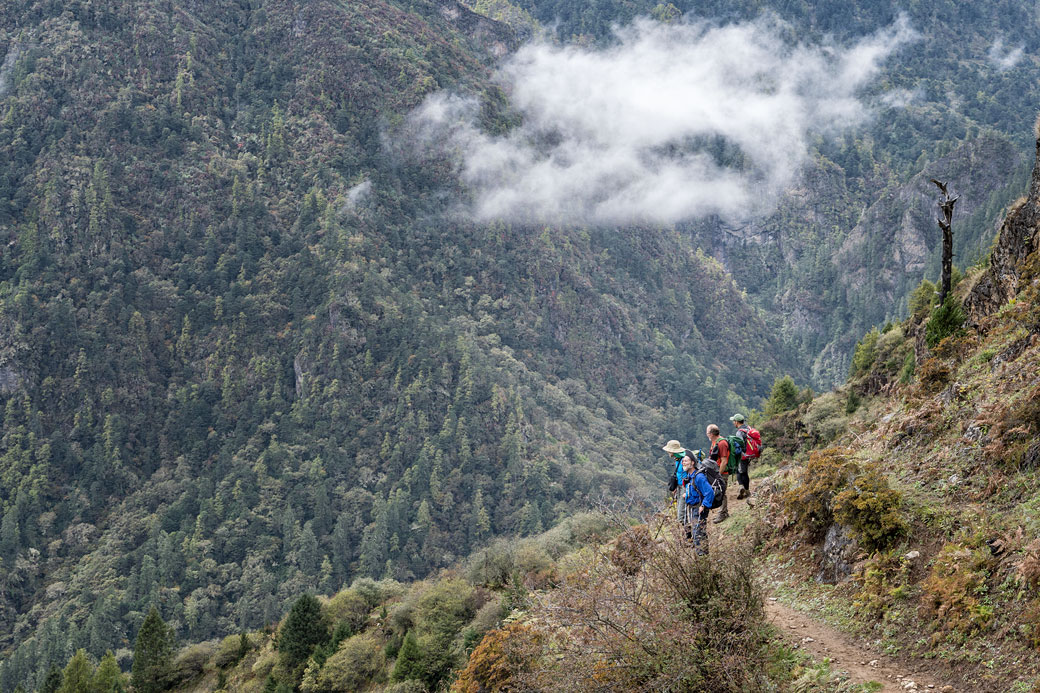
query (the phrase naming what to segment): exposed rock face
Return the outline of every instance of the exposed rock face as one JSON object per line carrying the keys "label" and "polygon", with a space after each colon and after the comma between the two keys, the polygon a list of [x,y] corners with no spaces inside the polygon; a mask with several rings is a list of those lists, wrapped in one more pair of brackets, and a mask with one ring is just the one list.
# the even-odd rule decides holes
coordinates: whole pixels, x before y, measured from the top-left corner
{"label": "exposed rock face", "polygon": [[1040,245],[1040,170],[1040,133],[1037,134],[1037,161],[1033,168],[1028,196],[1010,210],[1000,230],[997,243],[991,255],[990,267],[975,285],[965,301],[965,309],[973,323],[997,310],[1016,294],[1021,264]]}
{"label": "exposed rock face", "polygon": [[[898,300],[921,279],[932,253],[941,245],[941,235],[936,222],[937,190],[930,179],[934,178],[950,182],[960,196],[956,211],[956,219],[968,218],[987,202],[991,193],[1006,182],[1008,170],[1018,166],[1022,158],[1010,140],[998,137],[979,137],[960,146],[945,156],[929,164],[905,185],[885,192],[866,211],[846,239],[836,259],[845,270],[841,278],[852,294],[866,290],[878,300],[879,307],[890,312]],[[884,315],[870,316],[876,320]]]}
{"label": "exposed rock face", "polygon": [[857,544],[847,528],[842,525],[835,523],[827,530],[823,548],[822,568],[816,579],[819,582],[831,584],[839,582],[846,578],[851,573],[857,550]]}
{"label": "exposed rock face", "polygon": [[0,365],[0,394],[9,394],[17,390],[21,384],[21,378],[17,371],[6,365]]}
{"label": "exposed rock face", "polygon": [[14,43],[7,51],[2,62],[0,62],[0,97],[4,97],[10,88],[10,76],[14,69],[16,63],[23,53],[24,49],[20,44]]}

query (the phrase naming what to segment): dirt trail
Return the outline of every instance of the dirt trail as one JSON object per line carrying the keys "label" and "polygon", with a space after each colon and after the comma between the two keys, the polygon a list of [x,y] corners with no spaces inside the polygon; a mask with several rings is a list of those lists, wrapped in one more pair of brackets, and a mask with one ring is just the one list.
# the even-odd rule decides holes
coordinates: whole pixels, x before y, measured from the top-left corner
{"label": "dirt trail", "polygon": [[876,682],[882,685],[881,691],[894,693],[917,690],[953,691],[934,682],[930,677],[910,671],[885,657],[874,654],[859,645],[849,636],[820,623],[803,613],[774,601],[766,600],[766,617],[774,624],[788,642],[798,646],[818,660],[831,659],[832,670],[847,671],[852,682],[859,683]]}
{"label": "dirt trail", "polygon": [[[765,609],[767,617],[785,639],[818,660],[830,659],[833,670],[847,672],[852,682],[862,684],[873,682],[881,684],[883,692],[936,691],[953,692],[955,688],[941,685],[931,676],[920,673],[891,659],[873,652],[855,641],[853,637],[821,623],[806,614],[781,604],[771,597],[766,600]],[[712,551],[723,549],[732,539],[724,534],[725,524],[709,524],[709,534]],[[736,499],[736,491],[729,492],[729,509],[731,517],[747,511],[746,501]]]}

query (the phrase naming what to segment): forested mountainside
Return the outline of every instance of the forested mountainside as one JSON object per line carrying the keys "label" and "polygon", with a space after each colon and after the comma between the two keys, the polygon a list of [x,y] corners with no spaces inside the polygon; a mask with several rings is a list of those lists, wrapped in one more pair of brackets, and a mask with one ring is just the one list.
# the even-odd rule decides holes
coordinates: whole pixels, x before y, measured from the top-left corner
{"label": "forested mountainside", "polygon": [[[845,381],[855,338],[874,325],[905,316],[907,296],[924,274],[934,280],[939,273],[941,238],[933,219],[934,190],[927,189],[932,176],[948,182],[961,195],[956,212],[956,263],[964,269],[985,258],[1003,212],[1025,184],[1032,158],[1028,133],[1040,92],[1039,19],[1032,3],[1015,0],[967,4],[952,0],[917,3],[864,0],[842,3],[677,0],[660,4],[652,0],[610,0],[590,4],[565,0],[519,0],[515,3],[564,39],[587,43],[610,42],[613,28],[643,14],[669,21],[781,20],[796,40],[810,42],[829,36],[847,39],[866,35],[905,17],[918,36],[882,67],[876,90],[889,93],[877,101],[874,120],[859,131],[815,144],[814,163],[770,218],[741,221],[709,219],[680,226],[704,248],[720,258],[768,315],[806,369],[798,375],[822,390]],[[494,2],[477,2],[475,7],[496,7]]]}
{"label": "forested mountainside", "polygon": [[[538,532],[575,510],[644,486],[664,433],[701,436],[703,423],[757,402],[778,374],[795,368],[723,268],[680,234],[647,228],[565,229],[478,225],[447,214],[453,183],[447,162],[412,156],[398,135],[406,114],[432,89],[452,87],[484,94],[484,125],[504,128],[503,97],[487,80],[494,58],[514,45],[511,31],[452,2],[105,0],[77,2],[5,1],[0,12],[0,386],[3,440],[0,474],[0,688],[31,687],[79,647],[98,659],[110,648],[124,665],[147,608],[156,604],[179,638],[196,641],[272,623],[303,590],[332,591],[358,575],[409,580],[451,563],[496,535]],[[747,328],[720,344],[711,316],[723,310]]]}
{"label": "forested mountainside", "polygon": [[[1040,690],[1040,522],[1036,514],[1040,475],[1040,130],[1038,122],[1035,164],[1027,192],[1005,218],[988,263],[962,277],[943,306],[927,280],[914,291],[909,318],[863,336],[854,352],[852,373],[843,387],[801,403],[778,382],[768,404],[778,415],[759,422],[766,448],[752,467],[755,507],[735,501],[730,519],[711,530],[711,554],[698,556],[660,505],[618,504],[604,512],[573,515],[545,533],[520,539],[499,539],[448,570],[412,584],[364,578],[328,596],[300,595],[275,627],[192,644],[176,650],[156,611],[136,642],[133,684],[138,689],[320,692],[361,690],[388,693],[599,690],[805,691],[832,693],[873,690],[1032,691]],[[83,650],[48,675],[51,690],[98,690],[101,684],[125,685],[111,654],[95,666]],[[833,633],[818,627],[823,619],[854,636],[857,648],[811,647],[824,661],[816,661],[800,648]],[[797,620],[797,610],[777,611],[777,601],[812,614]],[[894,675],[881,659],[914,676]]]}

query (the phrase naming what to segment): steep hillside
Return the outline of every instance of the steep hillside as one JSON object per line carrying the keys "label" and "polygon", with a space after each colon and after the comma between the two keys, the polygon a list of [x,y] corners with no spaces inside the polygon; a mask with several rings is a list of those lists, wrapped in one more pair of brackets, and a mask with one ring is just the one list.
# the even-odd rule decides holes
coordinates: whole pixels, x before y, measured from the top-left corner
{"label": "steep hillside", "polygon": [[[657,449],[668,436],[702,436],[703,425],[756,401],[791,363],[721,266],[681,236],[652,229],[549,229],[475,225],[451,216],[453,185],[446,162],[416,156],[406,142],[405,115],[433,88],[458,87],[484,94],[486,127],[502,127],[502,98],[487,80],[494,57],[514,44],[511,31],[452,2],[203,2],[159,0],[5,3],[0,15],[0,386],[3,440],[0,477],[0,687],[34,686],[81,647],[97,660],[110,648],[125,667],[137,628],[153,603],[182,639],[193,642],[273,622],[304,589],[334,591],[357,575],[417,579],[498,535],[536,532],[596,500],[657,484]],[[723,308],[748,328],[728,355],[718,348],[713,317]]]}
{"label": "steep hillside", "polygon": [[812,610],[853,631],[880,651],[898,655],[919,670],[940,674],[958,690],[1036,690],[1040,668],[1040,527],[1035,510],[1040,498],[1040,257],[1040,155],[1025,197],[1015,203],[1003,224],[987,267],[976,269],[957,285],[954,299],[944,307],[934,305],[933,287],[926,282],[911,299],[912,316],[902,323],[865,335],[853,356],[853,375],[844,387],[762,425],[763,436],[774,444],[764,457],[781,468],[761,488],[763,500],[753,527],[760,538],[769,587],[788,601]]}

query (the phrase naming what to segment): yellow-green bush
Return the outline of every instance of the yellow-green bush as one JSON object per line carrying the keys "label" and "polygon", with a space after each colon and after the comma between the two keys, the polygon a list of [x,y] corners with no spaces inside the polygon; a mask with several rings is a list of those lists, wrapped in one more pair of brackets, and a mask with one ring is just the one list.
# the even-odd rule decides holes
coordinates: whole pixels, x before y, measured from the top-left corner
{"label": "yellow-green bush", "polygon": [[848,421],[848,417],[845,412],[845,403],[838,392],[830,392],[816,398],[809,406],[805,418],[806,425],[810,433],[823,443],[832,441],[845,431]]}
{"label": "yellow-green bush", "polygon": [[369,600],[360,592],[352,588],[348,588],[339,592],[328,601],[324,606],[325,613],[331,623],[336,624],[344,623],[349,627],[351,634],[359,632],[363,627],[367,620],[372,607]]}
{"label": "yellow-green bush", "polygon": [[876,618],[883,616],[892,606],[896,600],[906,595],[910,566],[910,562],[894,551],[876,553],[869,558],[855,577],[860,587],[852,605],[859,613]]}
{"label": "yellow-green bush", "polygon": [[849,485],[834,497],[832,506],[834,517],[838,522],[849,527],[861,545],[870,550],[885,548],[897,537],[905,533],[907,526],[899,510],[902,500],[901,493],[890,488],[884,475],[878,469],[872,469],[861,475],[855,477]]}
{"label": "yellow-green bush", "polygon": [[346,639],[340,646],[319,669],[313,659],[305,674],[299,689],[305,693],[315,693],[319,691],[356,691],[381,674],[385,663],[384,647],[382,641],[371,631]]}
{"label": "yellow-green bush", "polygon": [[859,472],[859,466],[849,458],[847,448],[829,448],[824,450],[812,452],[806,467],[803,471],[800,482],[795,485],[784,494],[784,507],[793,523],[815,535],[821,534],[834,522],[832,500]]}

